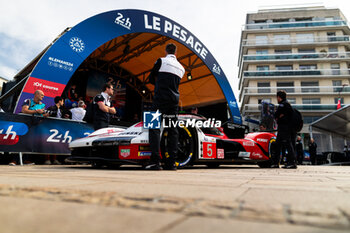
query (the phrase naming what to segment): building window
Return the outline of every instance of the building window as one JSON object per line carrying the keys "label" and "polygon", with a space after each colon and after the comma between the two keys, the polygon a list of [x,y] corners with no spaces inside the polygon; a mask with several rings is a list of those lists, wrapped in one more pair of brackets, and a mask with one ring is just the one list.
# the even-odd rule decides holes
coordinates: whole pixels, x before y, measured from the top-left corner
{"label": "building window", "polygon": [[307,65],[299,65],[299,70],[316,70],[317,69],[317,65],[315,64],[309,64]]}
{"label": "building window", "polygon": [[296,37],[297,43],[313,43],[314,41],[314,37],[313,33],[305,33],[301,34],[296,34]]}
{"label": "building window", "polygon": [[268,44],[268,37],[264,35],[260,35],[262,36],[256,36],[256,45],[264,45]]}
{"label": "building window", "polygon": [[289,18],[285,18],[283,19],[273,19],[274,24],[275,23],[282,22],[289,22]]}
{"label": "building window", "polygon": [[262,49],[260,50],[256,50],[256,54],[260,55],[264,54],[268,54],[268,50],[266,49]]}
{"label": "building window", "polygon": [[290,44],[290,35],[288,34],[282,34],[278,35],[274,35],[274,44]]}
{"label": "building window", "polygon": [[270,82],[258,82],[258,93],[269,93],[271,92],[270,87]]}
{"label": "building window", "polygon": [[291,65],[276,65],[276,70],[293,70],[293,66]]}
{"label": "building window", "polygon": [[315,49],[313,48],[309,48],[311,49],[298,49],[298,53],[315,53]]}
{"label": "building window", "polygon": [[303,98],[302,100],[302,104],[321,104],[321,102],[320,98]]}
{"label": "building window", "polygon": [[269,70],[269,66],[257,66],[257,71],[265,71]]}
{"label": "building window", "polygon": [[340,80],[334,80],[332,81],[333,87],[336,87],[334,88],[333,88],[333,92],[340,92],[342,89],[342,81]]}
{"label": "building window", "polygon": [[327,32],[328,41],[333,42],[331,41],[336,41],[336,33],[334,32]]}
{"label": "building window", "polygon": [[275,53],[276,54],[290,54],[291,52],[291,50],[290,49],[284,50],[277,50],[276,48]]}
{"label": "building window", "polygon": [[266,20],[254,20],[254,23],[266,23]]}
{"label": "building window", "polygon": [[258,99],[258,104],[261,104],[261,102],[270,103],[271,103],[271,98],[266,98],[262,99]]}
{"label": "building window", "polygon": [[295,21],[312,21],[312,17],[304,17],[302,18],[295,18]]}
{"label": "building window", "polygon": [[330,53],[334,53],[338,52],[338,48],[336,47],[329,47],[329,51]]}
{"label": "building window", "polygon": [[294,87],[294,82],[277,82],[277,91],[283,90],[287,92],[288,93],[293,93],[295,92]]}
{"label": "building window", "polygon": [[289,103],[294,105],[295,103],[296,105],[296,98],[287,98],[287,99]]}
{"label": "building window", "polygon": [[332,74],[333,75],[340,75],[340,64],[338,63],[333,63],[335,64],[331,64]]}
{"label": "building window", "polygon": [[318,92],[320,91],[318,85],[319,87],[319,82],[317,81],[302,81],[301,84],[302,89],[301,87],[301,89],[303,93],[309,93]]}

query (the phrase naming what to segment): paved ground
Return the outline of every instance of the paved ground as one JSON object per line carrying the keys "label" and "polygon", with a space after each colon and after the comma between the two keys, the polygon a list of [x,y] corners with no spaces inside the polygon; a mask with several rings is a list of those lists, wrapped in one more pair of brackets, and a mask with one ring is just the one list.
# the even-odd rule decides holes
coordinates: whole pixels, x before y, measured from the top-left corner
{"label": "paved ground", "polygon": [[227,166],[217,169],[207,169],[203,167],[197,167],[175,171],[144,171],[138,168],[126,167],[119,170],[93,169],[88,166],[19,166],[13,167],[2,165],[0,169],[0,232],[10,233],[15,232],[41,233],[70,232],[153,232],[157,233],[254,232],[318,232],[350,232],[350,167],[310,166],[301,166],[296,170],[270,169],[261,169],[256,166]]}

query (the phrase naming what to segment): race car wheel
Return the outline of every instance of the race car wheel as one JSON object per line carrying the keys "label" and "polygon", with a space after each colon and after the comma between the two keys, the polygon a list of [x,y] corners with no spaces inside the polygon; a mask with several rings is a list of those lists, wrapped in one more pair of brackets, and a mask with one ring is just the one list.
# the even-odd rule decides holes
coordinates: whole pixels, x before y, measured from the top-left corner
{"label": "race car wheel", "polygon": [[276,153],[277,153],[276,150],[276,140],[275,138],[271,138],[269,142],[269,160],[261,162],[258,162],[259,167],[262,168],[271,168],[271,167],[273,163],[272,157],[273,159],[275,155],[276,156],[277,156]]}
{"label": "race car wheel", "polygon": [[[195,142],[194,136],[191,130],[186,127],[177,127],[179,135],[177,147],[178,148],[177,155],[175,159],[175,165],[178,167],[183,167],[191,164],[192,160],[193,160],[194,150],[194,140]],[[169,156],[167,148],[169,143],[168,138],[168,133],[166,130],[163,134],[163,145],[162,151],[164,151],[163,155],[166,157]]]}

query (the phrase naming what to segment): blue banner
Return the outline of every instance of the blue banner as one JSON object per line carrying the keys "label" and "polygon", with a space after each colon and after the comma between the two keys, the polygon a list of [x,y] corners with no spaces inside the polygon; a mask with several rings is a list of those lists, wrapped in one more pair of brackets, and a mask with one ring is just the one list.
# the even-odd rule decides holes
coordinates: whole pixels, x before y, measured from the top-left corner
{"label": "blue banner", "polygon": [[69,143],[73,140],[87,136],[94,131],[92,126],[86,123],[54,118],[46,118],[20,114],[0,113],[0,151],[7,152],[41,153],[50,154],[60,154],[69,155],[70,151],[68,147]]}

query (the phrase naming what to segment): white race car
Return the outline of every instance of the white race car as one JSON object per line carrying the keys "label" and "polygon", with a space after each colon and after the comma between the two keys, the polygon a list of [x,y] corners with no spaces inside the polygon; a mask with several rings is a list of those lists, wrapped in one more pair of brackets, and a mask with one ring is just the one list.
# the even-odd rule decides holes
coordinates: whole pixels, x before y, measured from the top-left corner
{"label": "white race car", "polygon": [[[275,134],[267,132],[249,133],[243,138],[229,138],[228,135],[236,136],[230,133],[226,134],[224,132],[233,132],[240,131],[244,136],[244,128],[229,123],[225,125],[225,129],[220,127],[196,127],[203,124],[198,124],[194,127],[178,127],[179,133],[178,150],[178,154],[176,158],[176,167],[182,167],[197,164],[204,164],[210,167],[217,167],[221,164],[229,164],[256,163],[261,167],[267,167],[271,166],[271,157],[276,139]],[[70,143],[71,155],[68,160],[72,162],[85,163],[90,163],[94,166],[102,166],[106,165],[119,166],[125,164],[132,164],[143,165],[149,160],[151,153],[148,137],[148,129],[143,128],[143,121],[128,128],[116,127],[111,127],[98,130],[87,137],[75,140]],[[179,120],[206,121],[207,119],[201,116],[188,114],[179,114]],[[167,136],[167,130],[161,129],[161,154],[165,155],[168,141]]]}

